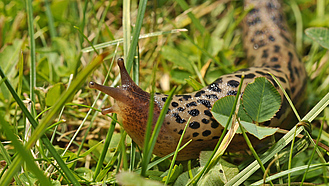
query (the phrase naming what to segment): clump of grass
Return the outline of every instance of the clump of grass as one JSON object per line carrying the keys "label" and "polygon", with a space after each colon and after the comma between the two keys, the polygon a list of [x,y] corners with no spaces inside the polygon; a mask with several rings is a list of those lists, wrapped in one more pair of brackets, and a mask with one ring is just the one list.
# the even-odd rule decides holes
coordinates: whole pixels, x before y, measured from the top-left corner
{"label": "clump of grass", "polygon": [[[148,182],[138,174],[152,180],[170,184],[186,183],[198,173],[200,166],[206,170],[215,167],[199,178],[203,184],[212,174],[211,170],[217,170],[217,164],[205,168],[208,156],[187,163],[175,162],[179,166],[174,166],[168,158],[175,154],[162,158],[151,155],[152,143],[142,153],[121,128],[115,116],[99,116],[99,109],[105,105],[112,104],[112,100],[87,88],[87,82],[92,79],[115,87],[120,79],[113,61],[119,56],[124,56],[128,70],[143,89],[151,92],[156,91],[168,93],[173,87],[177,85],[176,93],[191,92],[195,88],[206,85],[223,74],[231,72],[247,66],[241,42],[243,36],[239,24],[245,13],[241,2],[207,2],[194,1],[189,4],[184,1],[142,1],[138,2],[122,1],[44,1],[28,1],[24,2],[15,0],[2,2],[0,6],[0,65],[1,69],[0,92],[0,140],[0,157],[4,162],[0,168],[0,183],[7,184],[14,182],[19,185],[32,184],[53,184],[92,185],[100,183],[115,184],[125,176],[132,176],[134,184]],[[329,146],[327,125],[328,111],[326,107],[328,103],[328,51],[306,36],[302,30],[312,26],[328,27],[327,22],[329,15],[325,10],[329,8],[329,4],[323,0],[311,3],[298,2],[285,5],[289,25],[298,25],[292,31],[296,36],[296,43],[309,75],[309,85],[307,91],[307,103],[312,110],[303,118],[312,121],[313,129],[309,136]],[[282,172],[275,173],[276,169],[270,169],[271,175],[265,179],[274,183],[298,182],[311,183],[327,183],[328,164],[323,157],[325,153],[316,147],[311,146],[293,158],[282,154],[280,162],[289,162],[281,166]],[[255,161],[246,166],[239,164],[240,173],[231,177],[227,184],[249,184],[259,180],[256,184],[262,184],[263,173],[259,168],[259,163]],[[257,154],[265,167],[270,159],[278,155],[283,146],[276,145],[267,152]],[[302,132],[302,127],[295,126],[276,144],[283,144],[294,139],[295,134]],[[221,158],[233,162],[252,158],[239,153],[227,155]],[[129,174],[115,175],[129,169],[133,174]],[[223,169],[225,174],[228,166],[222,163]],[[239,169],[236,163],[234,170]],[[138,40],[139,35],[144,38]]]}

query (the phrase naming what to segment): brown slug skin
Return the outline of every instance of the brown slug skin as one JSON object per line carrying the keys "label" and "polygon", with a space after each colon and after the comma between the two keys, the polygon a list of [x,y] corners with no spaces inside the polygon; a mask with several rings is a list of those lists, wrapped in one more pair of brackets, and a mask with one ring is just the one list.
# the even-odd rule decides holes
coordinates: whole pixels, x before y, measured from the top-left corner
{"label": "brown slug skin", "polygon": [[[178,154],[177,160],[185,160],[198,158],[200,151],[214,148],[222,132],[223,128],[212,116],[211,109],[214,103],[219,99],[228,95],[236,95],[240,82],[242,73],[246,74],[242,88],[242,92],[247,84],[253,82],[256,77],[266,77],[277,89],[280,93],[283,101],[280,109],[270,121],[263,123],[263,125],[270,126],[279,126],[286,117],[289,112],[288,106],[279,87],[268,73],[269,72],[276,76],[280,83],[290,96],[295,104],[299,104],[302,100],[302,96],[306,85],[306,73],[303,65],[297,56],[294,45],[283,15],[281,11],[281,4],[276,0],[248,0],[244,2],[246,9],[253,7],[246,16],[243,21],[244,43],[244,47],[250,68],[240,70],[231,74],[223,75],[209,85],[198,91],[182,95],[174,95],[157,140],[153,153],[158,156],[164,156],[174,151],[177,145],[178,141],[189,118],[192,118],[184,135],[183,144],[191,139],[191,143]],[[122,85],[116,88],[103,86],[91,81],[89,86],[105,93],[114,98],[116,102],[112,107],[103,109],[102,114],[113,113],[117,113],[122,119],[122,123],[125,130],[138,145],[142,147],[144,142],[144,137],[148,113],[150,94],[144,91],[133,82],[126,70],[124,64],[123,59],[119,57],[118,62],[120,69]],[[167,98],[167,95],[156,93],[155,98],[153,124],[155,124],[161,110]],[[241,137],[235,137],[229,147],[229,150],[242,150],[246,147]]]}

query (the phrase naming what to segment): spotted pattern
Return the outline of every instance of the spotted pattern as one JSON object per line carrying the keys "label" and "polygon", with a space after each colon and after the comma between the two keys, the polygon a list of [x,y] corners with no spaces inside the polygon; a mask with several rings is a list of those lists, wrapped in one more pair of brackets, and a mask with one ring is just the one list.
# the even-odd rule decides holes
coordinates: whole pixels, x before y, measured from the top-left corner
{"label": "spotted pattern", "polygon": [[[266,77],[279,91],[282,98],[282,103],[281,107],[273,119],[262,124],[268,126],[278,126],[287,115],[289,113],[288,104],[283,98],[283,94],[278,87],[278,85],[269,73],[273,74],[291,97],[295,104],[302,99],[303,91],[306,85],[306,72],[304,67],[297,56],[287,25],[282,12],[280,3],[276,0],[245,0],[245,9],[250,10],[244,18],[243,24],[244,44],[247,59],[250,67],[238,71],[227,75],[223,75],[207,86],[195,92],[186,94],[174,95],[170,104],[156,144],[153,152],[157,155],[164,156],[174,151],[186,125],[188,125],[184,138],[184,142],[193,139],[191,143],[179,153],[178,160],[184,160],[198,157],[199,152],[204,148],[213,148],[216,144],[223,131],[223,124],[218,123],[214,118],[211,109],[214,104],[217,100],[226,96],[236,96],[238,87],[241,85],[242,95],[247,84],[253,82],[256,77]],[[136,93],[129,97],[128,104],[118,102],[117,113],[123,117],[123,126],[127,132],[138,145],[143,146],[145,130],[145,123],[147,123],[148,113],[148,94],[144,92],[136,85],[130,82],[130,84],[125,84],[127,90]],[[168,95],[156,93],[155,96],[154,124],[160,114],[160,112],[168,98]],[[129,79],[129,76],[127,72],[122,71],[120,67],[122,77]],[[243,84],[240,83],[243,73],[245,77]],[[125,80],[123,84],[129,80]]]}

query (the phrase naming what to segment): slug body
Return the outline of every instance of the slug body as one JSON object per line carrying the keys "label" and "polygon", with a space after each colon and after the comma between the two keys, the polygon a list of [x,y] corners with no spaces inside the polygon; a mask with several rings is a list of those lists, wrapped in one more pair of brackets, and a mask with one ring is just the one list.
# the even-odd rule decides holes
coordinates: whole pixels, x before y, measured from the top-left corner
{"label": "slug body", "polygon": [[[183,144],[191,139],[193,141],[178,154],[177,160],[184,160],[198,158],[200,151],[214,148],[222,132],[223,128],[212,116],[211,109],[214,103],[219,99],[228,95],[236,95],[240,82],[242,73],[246,74],[242,88],[242,92],[247,84],[253,82],[256,77],[266,77],[277,89],[280,93],[283,101],[280,109],[270,121],[263,123],[263,125],[270,126],[278,126],[289,112],[288,105],[283,98],[283,94],[268,72],[276,76],[280,83],[290,96],[296,105],[300,100],[306,85],[306,72],[303,65],[298,58],[295,49],[292,39],[282,13],[280,3],[276,0],[246,0],[245,5],[246,10],[252,8],[245,18],[243,23],[244,35],[244,46],[250,66],[250,68],[240,70],[231,74],[223,75],[209,85],[196,92],[180,95],[175,95],[171,103],[158,137],[153,153],[159,156],[164,156],[174,151],[180,138],[184,128],[189,118],[192,117],[184,136]],[[139,88],[131,79],[124,66],[123,59],[119,58],[118,63],[120,69],[122,85],[116,88],[103,86],[90,81],[90,87],[101,91],[109,95],[117,101],[113,106],[102,111],[103,114],[112,113],[117,113],[122,119],[123,127],[130,136],[139,146],[143,146],[148,113],[150,94]],[[153,122],[154,125],[167,98],[167,95],[157,93],[155,96],[155,102]],[[245,146],[241,139],[235,137],[228,149],[237,150],[242,150]]]}

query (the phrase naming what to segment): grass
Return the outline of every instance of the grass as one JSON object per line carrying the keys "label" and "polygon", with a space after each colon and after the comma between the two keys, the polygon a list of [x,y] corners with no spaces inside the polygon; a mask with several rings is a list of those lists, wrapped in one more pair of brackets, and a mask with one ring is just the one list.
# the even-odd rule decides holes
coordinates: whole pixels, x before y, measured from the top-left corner
{"label": "grass", "polygon": [[[0,65],[1,69],[0,90],[0,162],[0,185],[7,185],[14,182],[18,185],[32,184],[70,184],[74,185],[117,184],[127,180],[134,184],[158,181],[168,184],[185,184],[202,168],[208,172],[200,178],[200,182],[211,184],[202,178],[218,178],[211,170],[222,170],[218,177],[229,178],[227,184],[263,184],[263,173],[258,162],[251,155],[240,153],[224,154],[220,159],[234,164],[211,165],[215,168],[206,166],[210,155],[201,155],[199,159],[172,164],[170,159],[156,157],[149,152],[154,144],[152,140],[145,148],[144,153],[123,131],[115,116],[104,116],[99,114],[99,109],[111,104],[113,100],[88,88],[88,82],[92,80],[111,86],[119,85],[118,71],[113,62],[117,57],[122,56],[126,59],[127,68],[133,71],[133,78],[143,90],[168,93],[176,86],[176,94],[193,91],[193,87],[208,84],[223,74],[229,73],[247,66],[242,45],[242,31],[239,24],[244,14],[242,2],[238,1],[223,2],[201,1],[138,1],[109,1],[31,1],[5,0],[0,3]],[[329,146],[328,124],[328,69],[328,51],[306,36],[304,30],[310,27],[329,27],[329,2],[322,1],[299,1],[287,1],[284,7],[288,20],[291,30],[295,34],[297,49],[309,75],[305,111],[298,114],[305,120],[312,121],[311,137]],[[269,161],[276,155],[281,165],[270,168],[266,180],[271,180],[273,184],[288,183],[328,183],[328,155],[314,143],[306,148],[303,144],[309,140],[294,141],[294,146],[285,145],[299,133],[307,135],[302,127],[296,126],[285,135],[267,152],[258,152],[259,159],[267,170]],[[297,155],[290,158],[291,149],[300,148],[305,149]],[[32,126],[32,133],[24,132]],[[155,139],[156,134],[150,135],[149,139]],[[35,116],[46,110],[39,118]],[[31,99],[32,104],[24,104]],[[150,179],[140,178],[140,174]],[[237,173],[230,176],[229,171]],[[131,179],[121,179],[126,176]],[[138,40],[139,35],[144,38]],[[128,169],[133,173],[126,173]]]}

